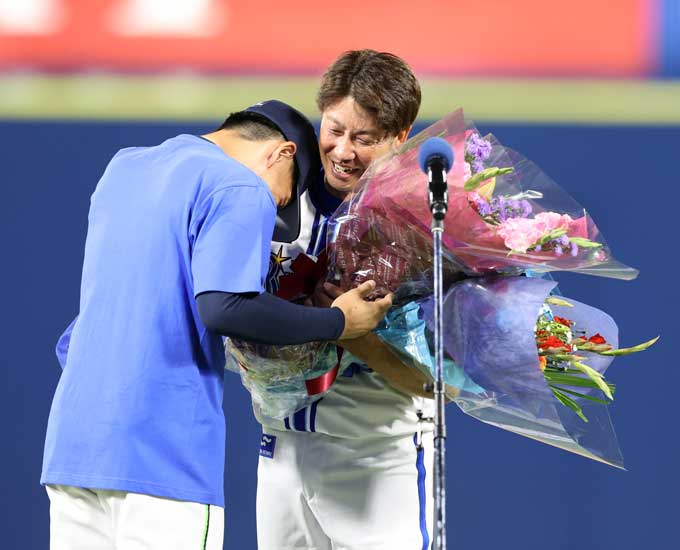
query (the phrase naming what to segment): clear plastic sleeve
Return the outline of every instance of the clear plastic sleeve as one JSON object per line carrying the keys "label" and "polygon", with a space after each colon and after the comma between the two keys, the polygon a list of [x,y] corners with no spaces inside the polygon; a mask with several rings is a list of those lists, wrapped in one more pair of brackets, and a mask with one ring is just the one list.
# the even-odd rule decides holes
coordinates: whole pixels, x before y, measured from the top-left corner
{"label": "clear plastic sleeve", "polygon": [[[536,320],[545,300],[555,285],[552,281],[523,277],[487,277],[467,280],[452,285],[444,298],[443,315],[446,320],[443,341],[445,350],[444,377],[446,384],[458,390],[449,394],[462,411],[488,424],[618,467],[623,467],[623,461],[606,405],[578,400],[589,421],[585,421],[555,399],[539,366],[535,332]],[[385,325],[377,334],[403,357],[433,377],[433,300],[429,297],[391,311]],[[618,342],[618,330],[613,319],[604,312],[567,298],[573,307],[551,306],[557,316],[567,316],[586,332],[600,332],[615,348]],[[588,364],[603,374],[613,358],[580,351],[588,357]]]}
{"label": "clear plastic sleeve", "polygon": [[[554,398],[540,370],[534,331],[538,311],[554,282],[515,276],[528,272],[543,274],[559,270],[624,279],[634,279],[638,271],[616,261],[589,213],[534,164],[498,142],[493,136],[482,137],[458,110],[429,127],[394,152],[374,162],[365,173],[356,191],[341,205],[330,220],[328,280],[347,290],[370,278],[377,282],[374,296],[395,292],[395,306],[377,332],[410,365],[429,373],[432,367],[430,318],[432,287],[432,239],[426,180],[417,160],[419,145],[429,137],[440,136],[451,144],[456,158],[449,174],[448,209],[444,225],[443,250],[444,288],[448,290],[445,314],[447,360],[444,365],[448,383],[460,390],[454,398],[461,409],[480,420],[619,467],[623,463],[605,405],[583,402],[588,424]],[[313,344],[287,347],[256,346],[231,342],[226,346],[257,406],[268,416],[281,418],[304,406],[329,388],[309,381],[328,381],[344,367],[333,346]],[[607,325],[615,332],[615,323],[603,313],[596,330],[604,334]],[[593,356],[591,365],[602,372],[611,360]],[[589,319],[595,319],[597,310],[581,304],[578,309]]]}
{"label": "clear plastic sleeve", "polygon": [[316,342],[307,344],[284,346],[275,346],[253,343],[227,338],[225,342],[225,350],[227,358],[226,368],[240,375],[243,384],[251,394],[253,406],[265,416],[282,419],[323,396],[328,390],[336,377],[348,364],[347,359],[337,347],[328,342]]}
{"label": "clear plastic sleeve", "polygon": [[476,276],[492,273],[517,274],[528,269],[535,272],[568,271],[624,279],[636,278],[637,271],[615,260],[601,233],[585,209],[529,160],[502,145],[492,136],[481,137],[473,125],[465,122],[462,111],[458,110],[419,133],[394,152],[374,162],[364,175],[358,188],[337,210],[331,222],[329,250],[331,255],[331,279],[347,290],[368,279],[377,280],[376,294],[396,291],[397,303],[431,292],[432,269],[431,216],[428,203],[426,179],[420,168],[417,157],[420,144],[431,136],[443,137],[453,146],[455,160],[448,177],[448,209],[444,224],[443,243],[443,267],[445,284],[453,281],[462,274]]}

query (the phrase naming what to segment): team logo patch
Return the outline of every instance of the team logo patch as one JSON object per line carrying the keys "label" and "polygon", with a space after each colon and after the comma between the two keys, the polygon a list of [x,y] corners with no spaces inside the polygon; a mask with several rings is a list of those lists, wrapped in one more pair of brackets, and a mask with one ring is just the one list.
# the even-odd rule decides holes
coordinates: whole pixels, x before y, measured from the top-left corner
{"label": "team logo patch", "polygon": [[276,441],[276,436],[271,435],[262,433],[262,436],[260,446],[260,455],[269,458],[273,458],[275,449]]}

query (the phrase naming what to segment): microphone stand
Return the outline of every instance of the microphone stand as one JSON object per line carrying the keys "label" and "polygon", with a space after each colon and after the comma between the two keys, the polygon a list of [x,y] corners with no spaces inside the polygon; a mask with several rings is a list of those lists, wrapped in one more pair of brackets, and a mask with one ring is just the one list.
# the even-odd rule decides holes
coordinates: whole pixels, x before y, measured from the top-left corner
{"label": "microphone stand", "polygon": [[433,550],[446,550],[446,515],[445,452],[446,432],[445,409],[445,394],[443,378],[443,332],[442,309],[443,300],[442,247],[442,236],[448,199],[445,167],[440,157],[434,157],[429,165],[428,176],[428,192],[430,207],[433,216],[431,229],[433,237],[434,275],[435,366],[434,396],[435,404],[434,429],[434,529]]}

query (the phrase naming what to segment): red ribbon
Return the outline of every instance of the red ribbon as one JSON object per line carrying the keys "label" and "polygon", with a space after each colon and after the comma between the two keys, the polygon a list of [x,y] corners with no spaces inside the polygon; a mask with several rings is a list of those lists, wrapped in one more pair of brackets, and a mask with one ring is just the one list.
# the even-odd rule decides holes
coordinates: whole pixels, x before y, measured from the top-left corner
{"label": "red ribbon", "polygon": [[329,389],[337,377],[339,371],[341,360],[344,350],[343,348],[337,348],[337,355],[338,361],[335,367],[323,374],[313,379],[307,380],[305,382],[308,395],[313,396],[324,392]]}

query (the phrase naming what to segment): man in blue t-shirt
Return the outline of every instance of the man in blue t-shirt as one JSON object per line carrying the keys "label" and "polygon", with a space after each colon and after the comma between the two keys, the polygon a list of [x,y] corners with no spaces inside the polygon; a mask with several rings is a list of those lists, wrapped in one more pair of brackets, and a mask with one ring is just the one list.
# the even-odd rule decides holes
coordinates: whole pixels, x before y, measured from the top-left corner
{"label": "man in blue t-shirt", "polygon": [[63,370],[50,412],[41,480],[50,495],[52,549],[131,548],[222,548],[223,512],[223,481],[225,425],[222,407],[224,361],[221,334],[279,345],[353,338],[370,331],[390,307],[391,298],[371,303],[362,299],[374,286],[370,283],[338,298],[330,309],[300,307],[263,292],[278,207],[296,203],[308,180],[319,172],[315,131],[302,115],[282,102],[268,101],[231,115],[217,131],[204,136],[180,135],[157,146],[123,149],[113,157],[92,195],[82,277],[79,315],[57,345]]}

